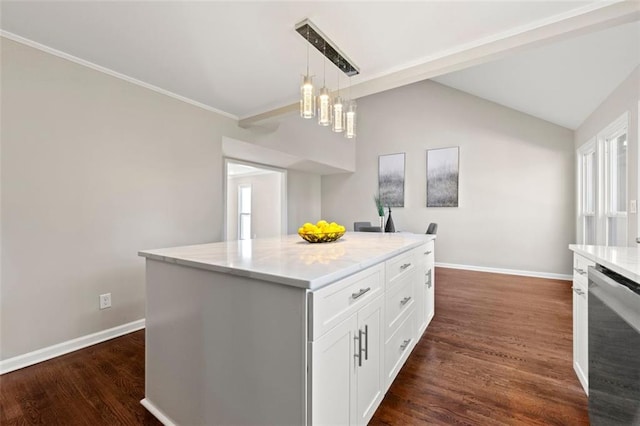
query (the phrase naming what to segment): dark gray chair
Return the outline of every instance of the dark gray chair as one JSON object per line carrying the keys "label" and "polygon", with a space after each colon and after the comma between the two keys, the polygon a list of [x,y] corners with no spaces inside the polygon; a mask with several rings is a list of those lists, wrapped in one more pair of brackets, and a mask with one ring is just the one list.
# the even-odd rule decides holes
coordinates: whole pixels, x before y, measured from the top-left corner
{"label": "dark gray chair", "polygon": [[354,227],[353,227],[355,232],[361,231],[361,228],[364,227],[371,227],[371,222],[354,222]]}
{"label": "dark gray chair", "polygon": [[359,232],[382,232],[382,230],[380,226],[363,226],[359,228]]}
{"label": "dark gray chair", "polygon": [[433,234],[433,235],[437,234],[438,224],[436,223],[430,223],[427,229],[426,234]]}

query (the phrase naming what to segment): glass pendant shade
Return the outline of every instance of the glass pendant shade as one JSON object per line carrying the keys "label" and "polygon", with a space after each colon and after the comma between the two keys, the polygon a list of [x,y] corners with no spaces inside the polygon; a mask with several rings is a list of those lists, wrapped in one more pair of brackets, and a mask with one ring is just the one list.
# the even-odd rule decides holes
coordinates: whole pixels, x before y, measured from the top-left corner
{"label": "glass pendant shade", "polygon": [[306,119],[313,118],[315,115],[316,104],[314,90],[312,79],[312,77],[308,75],[303,76],[303,79],[301,87],[300,112],[301,117]]}
{"label": "glass pendant shade", "polygon": [[344,117],[343,102],[340,96],[336,96],[333,102],[332,107],[333,118],[332,125],[332,131],[336,132],[340,132],[344,131]]}
{"label": "glass pendant shade", "polygon": [[318,124],[322,126],[328,126],[331,124],[332,108],[330,94],[329,89],[323,87],[320,91],[318,97]]}
{"label": "glass pendant shade", "polygon": [[356,137],[356,105],[355,101],[350,100],[348,103],[345,114],[345,137],[350,139]]}

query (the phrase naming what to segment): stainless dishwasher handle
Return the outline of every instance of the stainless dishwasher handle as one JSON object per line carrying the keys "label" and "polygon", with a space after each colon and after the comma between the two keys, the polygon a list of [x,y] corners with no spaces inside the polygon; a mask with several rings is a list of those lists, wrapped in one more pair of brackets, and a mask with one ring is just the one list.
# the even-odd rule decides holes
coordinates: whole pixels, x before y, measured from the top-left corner
{"label": "stainless dishwasher handle", "polygon": [[360,289],[359,292],[355,293],[352,293],[352,298],[355,299],[359,298],[360,297],[372,289],[369,287],[365,289]]}

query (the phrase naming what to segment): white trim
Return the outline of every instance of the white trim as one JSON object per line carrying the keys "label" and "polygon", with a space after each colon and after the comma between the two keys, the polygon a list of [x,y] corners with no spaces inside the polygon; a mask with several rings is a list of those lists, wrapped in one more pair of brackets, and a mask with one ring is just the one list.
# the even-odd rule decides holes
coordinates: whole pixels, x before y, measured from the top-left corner
{"label": "white trim", "polygon": [[144,407],[162,423],[166,426],[173,426],[178,425],[174,421],[160,410],[151,402],[146,398],[145,398],[140,401],[140,404]]}
{"label": "white trim", "polygon": [[45,361],[68,353],[112,339],[145,328],[145,318],[132,322],[70,340],[57,344],[20,355],[0,361],[0,375]]}
{"label": "white trim", "polygon": [[113,70],[50,47],[23,37],[13,33],[0,29],[0,36],[70,61],[114,77],[145,88],[181,101],[228,118],[238,121],[239,117],[230,113],[215,108],[197,101],[150,84]]}
{"label": "white trim", "polygon": [[484,272],[531,277],[551,279],[571,281],[574,277],[572,275],[542,272],[496,268],[479,266],[455,264],[436,262],[434,266],[445,268]]}

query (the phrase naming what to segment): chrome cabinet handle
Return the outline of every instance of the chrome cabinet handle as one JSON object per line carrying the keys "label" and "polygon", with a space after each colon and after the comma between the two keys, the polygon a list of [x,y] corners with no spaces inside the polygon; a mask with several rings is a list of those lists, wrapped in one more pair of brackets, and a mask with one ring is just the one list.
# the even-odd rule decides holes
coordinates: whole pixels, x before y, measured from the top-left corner
{"label": "chrome cabinet handle", "polygon": [[372,289],[369,287],[365,289],[360,289],[359,292],[355,293],[352,293],[352,298],[355,299],[359,298],[360,297]]}
{"label": "chrome cabinet handle", "polygon": [[365,360],[368,360],[368,325],[365,325],[364,338],[365,336],[365,345],[364,352]]}
{"label": "chrome cabinet handle", "polygon": [[425,274],[428,278],[426,282],[427,287],[430,288],[431,288],[432,284],[432,269],[428,269],[430,270]]}
{"label": "chrome cabinet handle", "polygon": [[579,296],[586,294],[581,289],[574,287],[572,287],[573,290],[576,294],[581,295]]}
{"label": "chrome cabinet handle", "polygon": [[[364,331],[361,329],[358,330],[358,336],[354,336],[354,340],[358,340],[358,353],[354,354],[354,358],[357,358],[358,362],[358,366],[360,367],[362,366],[362,362],[363,350],[364,352],[364,359],[368,361],[368,325],[365,325]],[[363,335],[364,337],[364,349],[363,346]]]}
{"label": "chrome cabinet handle", "polygon": [[400,301],[401,306],[402,305],[403,306],[407,304],[411,299],[411,298],[412,297],[408,296],[404,298]]}
{"label": "chrome cabinet handle", "polygon": [[587,273],[586,271],[580,268],[576,268],[578,267],[574,268],[574,271],[581,275],[586,275]]}
{"label": "chrome cabinet handle", "polygon": [[404,270],[411,266],[411,263],[406,263],[400,266],[400,270]]}
{"label": "chrome cabinet handle", "polygon": [[427,251],[423,253],[426,255],[429,255],[433,252],[431,251]]}
{"label": "chrome cabinet handle", "polygon": [[412,339],[406,339],[408,340],[404,340],[400,347],[400,348],[403,352],[408,346]]}

